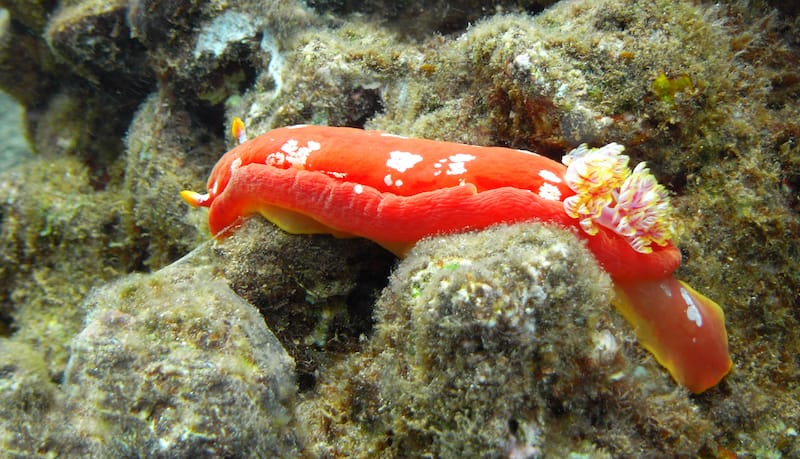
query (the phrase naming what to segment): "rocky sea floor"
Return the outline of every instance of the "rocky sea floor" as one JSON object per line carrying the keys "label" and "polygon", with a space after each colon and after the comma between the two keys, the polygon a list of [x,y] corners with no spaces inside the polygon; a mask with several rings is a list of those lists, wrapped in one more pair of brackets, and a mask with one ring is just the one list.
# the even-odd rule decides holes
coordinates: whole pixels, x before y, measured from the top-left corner
{"label": "rocky sea floor", "polygon": [[[710,457],[800,457],[800,68],[800,12],[793,2],[593,1],[388,2],[252,1],[75,0],[58,2],[0,1],[0,218],[0,457]],[[207,231],[207,210],[190,208],[178,196],[184,188],[201,192],[216,160],[237,143],[229,129],[235,116],[245,120],[250,137],[280,126],[305,123],[381,130],[405,136],[532,150],[556,160],[579,144],[624,143],[633,164],[644,161],[670,194],[682,264],[675,274],[724,307],[733,370],[719,384],[698,395],[680,386],[637,341],[635,332],[612,305],[613,283],[578,236],[561,228],[533,222],[425,239],[401,261],[371,241],[318,235],[291,235],[256,215],[226,239],[214,240]]]}

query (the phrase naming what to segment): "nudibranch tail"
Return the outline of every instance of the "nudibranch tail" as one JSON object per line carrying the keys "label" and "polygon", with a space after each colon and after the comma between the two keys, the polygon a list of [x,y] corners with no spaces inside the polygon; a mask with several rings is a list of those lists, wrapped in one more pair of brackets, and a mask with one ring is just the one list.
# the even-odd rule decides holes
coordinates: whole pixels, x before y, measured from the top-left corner
{"label": "nudibranch tail", "polygon": [[654,355],[658,362],[668,370],[675,380],[695,393],[700,393],[714,386],[728,373],[732,366],[724,323],[724,312],[716,303],[670,275],[660,280],[625,282],[615,281],[615,306],[633,327],[641,344]]}
{"label": "nudibranch tail", "polygon": [[570,217],[579,219],[580,227],[589,235],[596,235],[599,227],[605,227],[626,239],[637,252],[652,253],[652,243],[663,247],[672,239],[673,227],[668,192],[656,180],[644,163],[639,163],[632,172],[628,167],[629,157],[621,154],[625,147],[615,143],[600,148],[592,149],[583,144],[562,158],[562,162],[568,167],[564,177],[567,184],[576,194],[564,199],[564,210]]}

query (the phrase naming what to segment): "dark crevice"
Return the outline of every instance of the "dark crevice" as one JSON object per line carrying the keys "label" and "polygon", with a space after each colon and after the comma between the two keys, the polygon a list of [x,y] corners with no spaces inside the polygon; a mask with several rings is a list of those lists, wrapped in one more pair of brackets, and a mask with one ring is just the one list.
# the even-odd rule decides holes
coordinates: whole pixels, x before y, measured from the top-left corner
{"label": "dark crevice", "polygon": [[0,337],[9,337],[13,334],[14,328],[14,322],[13,318],[5,311],[0,311]]}
{"label": "dark crevice", "polygon": [[377,89],[367,89],[359,87],[353,90],[348,97],[344,111],[347,117],[342,125],[348,127],[353,127],[363,129],[367,120],[384,111],[384,104]]}

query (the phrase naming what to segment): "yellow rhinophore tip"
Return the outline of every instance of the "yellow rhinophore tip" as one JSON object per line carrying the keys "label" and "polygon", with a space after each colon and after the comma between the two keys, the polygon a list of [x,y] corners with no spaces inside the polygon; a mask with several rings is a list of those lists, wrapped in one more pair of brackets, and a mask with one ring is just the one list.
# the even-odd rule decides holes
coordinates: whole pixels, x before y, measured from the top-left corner
{"label": "yellow rhinophore tip", "polygon": [[231,128],[232,135],[236,140],[238,144],[242,144],[247,140],[246,133],[245,124],[242,119],[238,117],[234,117]]}
{"label": "yellow rhinophore tip", "polygon": [[209,198],[209,194],[200,194],[196,192],[189,190],[184,190],[179,193],[183,200],[193,207],[205,206],[209,205],[205,202],[207,202]]}

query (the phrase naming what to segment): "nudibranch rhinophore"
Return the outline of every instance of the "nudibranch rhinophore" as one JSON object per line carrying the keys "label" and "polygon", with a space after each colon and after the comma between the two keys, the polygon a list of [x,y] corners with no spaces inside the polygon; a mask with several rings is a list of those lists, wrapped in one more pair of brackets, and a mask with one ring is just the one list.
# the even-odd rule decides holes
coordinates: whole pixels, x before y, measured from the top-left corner
{"label": "nudibranch rhinophore", "polygon": [[671,241],[673,231],[668,194],[642,162],[631,171],[623,146],[613,143],[600,148],[577,147],[559,163],[529,151],[498,147],[484,147],[403,137],[382,132],[348,128],[302,125],[274,129],[249,141],[245,139],[243,122],[236,118],[232,131],[240,143],[217,162],[208,180],[208,194],[181,191],[182,198],[192,206],[209,207],[209,227],[214,237],[223,237],[245,216],[258,213],[287,232],[298,234],[325,233],[341,237],[369,238],[401,257],[420,239],[434,235],[482,229],[495,224],[534,220],[559,225],[579,235],[615,283],[615,305],[634,328],[640,341],[678,382],[697,394],[717,384],[731,368],[722,308],[671,275],[680,264],[680,253]]}

